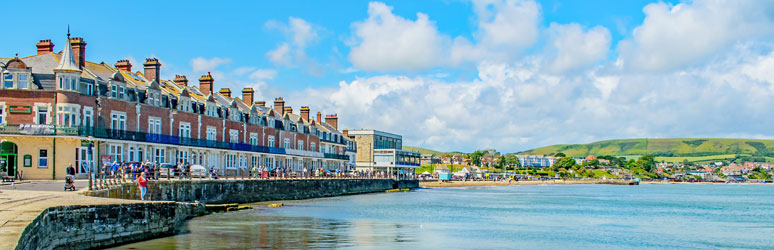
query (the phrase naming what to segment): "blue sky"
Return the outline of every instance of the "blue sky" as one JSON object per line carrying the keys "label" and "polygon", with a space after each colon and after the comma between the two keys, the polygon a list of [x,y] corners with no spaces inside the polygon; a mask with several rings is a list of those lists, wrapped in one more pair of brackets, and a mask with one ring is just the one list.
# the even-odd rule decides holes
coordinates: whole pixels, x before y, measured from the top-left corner
{"label": "blue sky", "polygon": [[137,71],[146,57],[158,57],[162,62],[162,78],[184,73],[193,81],[206,72],[214,72],[216,88],[228,87],[236,92],[245,86],[256,88],[258,97],[268,102],[281,95],[293,106],[310,105],[313,111],[338,114],[344,128],[372,128],[403,134],[407,144],[445,150],[469,151],[485,147],[511,152],[549,144],[590,142],[605,139],[643,137],[772,137],[767,124],[774,121],[770,107],[774,94],[772,29],[774,4],[769,1],[608,1],[448,0],[444,1],[191,1],[183,3],[167,1],[140,1],[129,4],[108,1],[56,2],[13,1],[4,4],[4,20],[22,20],[2,27],[5,36],[0,42],[4,56],[34,54],[36,40],[52,39],[60,51],[68,23],[74,36],[83,37],[87,43],[87,60],[112,63],[120,59],[131,59]]}

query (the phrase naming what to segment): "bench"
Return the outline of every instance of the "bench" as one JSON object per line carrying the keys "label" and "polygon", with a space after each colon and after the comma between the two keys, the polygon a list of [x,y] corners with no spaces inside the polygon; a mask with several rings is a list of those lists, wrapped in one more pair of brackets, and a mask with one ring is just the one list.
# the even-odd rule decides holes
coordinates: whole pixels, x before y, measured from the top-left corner
{"label": "bench", "polygon": [[8,176],[6,172],[0,172],[0,177],[2,178],[2,182],[12,182],[12,184],[15,180],[16,179],[12,176]]}

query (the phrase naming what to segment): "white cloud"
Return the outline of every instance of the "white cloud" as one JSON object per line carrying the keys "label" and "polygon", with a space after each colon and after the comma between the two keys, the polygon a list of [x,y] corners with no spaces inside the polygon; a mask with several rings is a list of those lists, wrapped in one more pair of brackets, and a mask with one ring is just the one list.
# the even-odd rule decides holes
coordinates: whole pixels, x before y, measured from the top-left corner
{"label": "white cloud", "polygon": [[476,42],[471,42],[462,37],[457,37],[452,48],[452,61],[456,63],[475,62],[483,60],[504,62],[511,61],[525,49],[534,45],[539,35],[540,5],[531,0],[475,0],[473,6],[477,21],[478,29],[474,35]]}
{"label": "white cloud", "polygon": [[300,18],[290,17],[287,24],[272,20],[268,21],[265,25],[268,29],[275,29],[281,31],[286,37],[286,41],[281,43],[273,50],[266,53],[267,58],[273,63],[277,65],[289,66],[293,66],[310,62],[306,55],[306,50],[309,45],[318,40],[318,30],[311,24]]}
{"label": "white cloud", "polygon": [[548,30],[550,38],[549,45],[549,50],[553,57],[549,68],[554,72],[562,72],[570,70],[574,70],[592,65],[605,58],[610,46],[611,40],[610,32],[605,28],[601,26],[596,26],[585,32],[579,24],[570,24],[564,25],[552,23]]}
{"label": "white cloud", "polygon": [[231,62],[231,59],[227,58],[222,58],[214,57],[216,58],[207,59],[200,57],[198,57],[191,60],[191,65],[194,72],[203,72],[212,71],[220,65],[226,64]]}
{"label": "white cloud", "polygon": [[275,49],[266,53],[267,56],[272,63],[279,65],[290,65],[292,61],[292,58],[289,44],[286,43],[282,43]]}
{"label": "white cloud", "polygon": [[690,3],[682,3],[673,6],[662,2],[647,5],[643,9],[646,15],[644,22],[638,27],[634,29],[632,38],[619,43],[619,51],[625,67],[632,69],[650,71],[674,70],[704,62],[719,50],[723,50],[737,42],[755,38],[770,37],[774,32],[774,19],[771,14],[774,10],[774,1],[698,0]]}
{"label": "white cloud", "polygon": [[367,70],[382,71],[405,70],[418,70],[425,69],[442,64],[444,60],[443,49],[444,40],[448,39],[440,34],[434,24],[425,13],[417,13],[417,20],[410,20],[392,14],[392,7],[380,2],[370,2],[368,9],[368,18],[361,22],[356,22],[352,24],[358,43],[350,49],[349,60],[356,67]]}
{"label": "white cloud", "polygon": [[439,32],[435,24],[426,13],[417,13],[415,21],[393,14],[392,7],[380,2],[370,2],[368,10],[368,18],[352,24],[354,36],[353,41],[349,42],[351,49],[348,59],[357,68],[370,71],[418,71],[440,66],[459,66],[465,64],[475,65],[482,61],[511,62],[524,50],[533,46],[539,36],[540,6],[532,0],[487,0],[473,2],[477,23],[477,31],[473,34],[474,42],[460,35],[452,39],[449,35]]}
{"label": "white cloud", "polygon": [[275,75],[276,77],[277,72],[276,70],[268,69],[258,69],[251,73],[250,77],[251,79],[264,80],[269,80],[274,79]]}

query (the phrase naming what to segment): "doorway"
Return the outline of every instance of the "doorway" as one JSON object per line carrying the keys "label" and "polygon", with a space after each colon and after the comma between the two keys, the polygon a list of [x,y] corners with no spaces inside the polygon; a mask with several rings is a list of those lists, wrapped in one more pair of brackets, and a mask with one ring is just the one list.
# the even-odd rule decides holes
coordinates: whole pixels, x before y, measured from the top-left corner
{"label": "doorway", "polygon": [[88,147],[78,147],[75,149],[76,161],[76,174],[87,174],[91,168],[93,164],[93,154],[89,154],[88,149]]}
{"label": "doorway", "polygon": [[18,159],[17,152],[18,149],[16,144],[11,142],[7,141],[0,143],[0,171],[5,172],[9,176],[16,177],[18,163]]}

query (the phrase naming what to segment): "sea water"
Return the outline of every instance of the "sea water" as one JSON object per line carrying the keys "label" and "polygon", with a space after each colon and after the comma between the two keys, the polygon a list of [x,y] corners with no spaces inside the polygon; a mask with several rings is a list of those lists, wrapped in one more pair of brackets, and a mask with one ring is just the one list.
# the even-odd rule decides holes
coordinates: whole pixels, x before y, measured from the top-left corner
{"label": "sea water", "polygon": [[254,209],[209,215],[189,220],[182,234],[121,246],[117,249],[249,249],[260,248],[283,249],[312,248],[397,249],[660,249],[668,248],[695,249],[737,248],[744,249],[774,249],[774,185],[643,184],[639,186],[593,185],[555,185],[476,187],[419,189],[411,192],[369,194],[286,202],[286,206],[278,208],[258,207]]}

